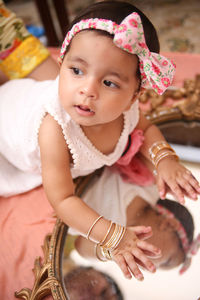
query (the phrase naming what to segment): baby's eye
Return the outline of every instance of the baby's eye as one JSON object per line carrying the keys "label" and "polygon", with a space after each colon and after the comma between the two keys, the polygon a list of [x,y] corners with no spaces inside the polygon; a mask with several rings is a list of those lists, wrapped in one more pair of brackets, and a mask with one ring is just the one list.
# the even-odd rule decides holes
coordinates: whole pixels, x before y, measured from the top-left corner
{"label": "baby's eye", "polygon": [[107,86],[113,88],[117,88],[118,86],[118,85],[108,80],[104,80],[103,83]]}
{"label": "baby's eye", "polygon": [[71,68],[74,74],[77,75],[83,75],[83,73],[79,68],[73,67]]}

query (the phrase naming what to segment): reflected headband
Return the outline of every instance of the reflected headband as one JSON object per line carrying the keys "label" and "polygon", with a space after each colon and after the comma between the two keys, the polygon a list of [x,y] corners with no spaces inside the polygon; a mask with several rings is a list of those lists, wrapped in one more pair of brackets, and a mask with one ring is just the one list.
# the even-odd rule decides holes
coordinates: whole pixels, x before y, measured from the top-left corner
{"label": "reflected headband", "polygon": [[174,228],[177,233],[182,245],[184,251],[186,256],[185,260],[182,265],[181,269],[179,270],[179,274],[183,274],[190,266],[192,261],[192,256],[195,255],[200,247],[200,234],[193,240],[191,244],[189,244],[189,242],[186,231],[181,223],[175,216],[171,211],[161,205],[157,204],[155,208],[160,214],[165,216],[165,217],[174,221],[175,222],[170,222],[171,226]]}
{"label": "reflected headband", "polygon": [[167,88],[172,82],[175,71],[175,65],[170,60],[159,54],[150,51],[146,45],[142,23],[139,15],[135,12],[133,12],[124,19],[119,25],[111,20],[101,19],[96,18],[83,20],[73,25],[71,29],[67,34],[62,45],[60,53],[60,59],[62,60],[66,52],[67,48],[71,41],[74,36],[81,31],[87,29],[96,29],[106,31],[112,35],[114,35],[113,41],[116,46],[129,53],[138,55],[139,61],[139,65],[141,76],[141,87],[148,88],[150,83],[150,85],[157,93],[161,95]]}

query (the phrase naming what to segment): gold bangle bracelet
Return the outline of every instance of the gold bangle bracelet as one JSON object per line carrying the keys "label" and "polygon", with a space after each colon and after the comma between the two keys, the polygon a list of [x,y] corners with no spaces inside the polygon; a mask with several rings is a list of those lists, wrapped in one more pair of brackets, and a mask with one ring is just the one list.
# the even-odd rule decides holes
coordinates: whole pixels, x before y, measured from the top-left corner
{"label": "gold bangle bracelet", "polygon": [[115,243],[115,248],[118,246],[122,239],[126,231],[126,227],[123,227],[121,234],[116,244]]}
{"label": "gold bangle bracelet", "polygon": [[155,142],[151,147],[149,150],[149,154],[152,161],[158,153],[162,150],[167,149],[172,150],[170,151],[174,152],[173,148],[166,142],[164,141],[157,141],[159,142]]}
{"label": "gold bangle bracelet", "polygon": [[112,246],[114,240],[115,240],[117,233],[118,235],[119,226],[121,226],[115,223],[114,224],[115,226],[114,231],[110,239],[103,245],[100,245],[108,249],[109,248]]}
{"label": "gold bangle bracelet", "polygon": [[160,153],[158,153],[152,161],[152,162],[155,166],[156,163],[159,159],[167,154],[168,155],[173,155],[176,153],[169,150],[165,150],[164,152],[164,150]]}
{"label": "gold bangle bracelet", "polygon": [[98,254],[98,248],[99,244],[96,244],[94,245],[95,255],[99,261],[106,262],[107,260],[106,258],[105,260],[101,258]]}
{"label": "gold bangle bracelet", "polygon": [[113,223],[114,222],[110,221],[110,225],[103,239],[102,240],[101,242],[100,240],[100,245],[102,245],[105,241],[111,230]]}
{"label": "gold bangle bracelet", "polygon": [[114,231],[111,237],[106,243],[102,245],[102,243],[100,246],[106,249],[111,251],[115,249],[118,245],[123,237],[126,229],[126,227],[114,223],[115,227]]}
{"label": "gold bangle bracelet", "polygon": [[92,224],[87,233],[86,237],[89,241],[89,237],[93,228],[100,219],[104,217],[103,216],[99,216]]}
{"label": "gold bangle bracelet", "polygon": [[111,254],[109,250],[103,247],[100,247],[102,254],[107,260],[112,260],[112,258]]}
{"label": "gold bangle bracelet", "polygon": [[168,154],[161,156],[163,157],[158,158],[160,159],[156,161],[155,167],[157,168],[160,161],[165,158],[169,156],[175,156],[177,161],[179,160],[179,157],[174,153],[170,153],[172,154]]}

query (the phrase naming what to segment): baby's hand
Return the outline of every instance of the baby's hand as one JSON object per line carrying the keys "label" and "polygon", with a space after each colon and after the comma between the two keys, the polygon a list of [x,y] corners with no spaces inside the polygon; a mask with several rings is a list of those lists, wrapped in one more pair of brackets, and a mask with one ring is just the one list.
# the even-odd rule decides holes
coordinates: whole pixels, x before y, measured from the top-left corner
{"label": "baby's hand", "polygon": [[131,272],[139,281],[144,279],[142,272],[140,270],[138,265],[142,266],[143,268],[148,270],[151,272],[155,272],[156,270],[155,266],[147,256],[157,257],[161,255],[161,251],[156,247],[138,238],[138,236],[144,239],[149,238],[152,234],[151,227],[139,226],[134,227],[127,227],[126,231],[123,238],[117,248],[111,252],[112,258],[119,266],[124,274],[126,278],[131,279],[132,277]]}
{"label": "baby's hand", "polygon": [[174,157],[170,156],[161,160],[158,165],[157,170],[157,184],[161,200],[164,199],[168,191],[172,193],[177,200],[182,204],[186,203],[185,202],[184,195],[194,200],[197,200],[197,197],[200,192],[200,186],[198,182],[191,172],[174,159]]}

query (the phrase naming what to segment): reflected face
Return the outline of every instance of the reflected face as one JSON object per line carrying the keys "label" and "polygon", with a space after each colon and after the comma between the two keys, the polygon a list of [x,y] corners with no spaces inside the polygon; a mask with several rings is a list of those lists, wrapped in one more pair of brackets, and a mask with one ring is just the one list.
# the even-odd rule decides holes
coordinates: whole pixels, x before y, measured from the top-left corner
{"label": "reflected face", "polygon": [[180,244],[180,241],[178,237],[176,232],[165,217],[158,215],[157,218],[156,226],[152,226],[153,232],[153,236],[147,240],[149,242],[156,246],[160,248],[162,252],[162,256],[160,258],[152,259],[152,260],[155,264],[157,268],[166,269],[171,269],[175,267],[180,265],[184,260],[185,256],[184,252]]}
{"label": "reflected face", "polygon": [[112,282],[110,282],[105,275],[99,272],[99,271],[92,268],[80,268],[78,272],[75,273],[73,277],[68,277],[70,276],[66,275],[65,280],[66,287],[70,300],[89,300],[87,299],[94,300],[118,300],[119,298],[115,287]]}
{"label": "reflected face", "polygon": [[135,93],[138,89],[139,81],[136,75],[138,64],[137,56],[128,53],[115,46],[111,38],[107,36],[101,35],[94,31],[82,31],[75,36],[71,42],[69,50],[66,54],[60,70],[59,89],[59,96],[61,104],[74,121],[83,126],[91,126],[103,124],[111,122],[116,119],[131,106],[135,99]]}

